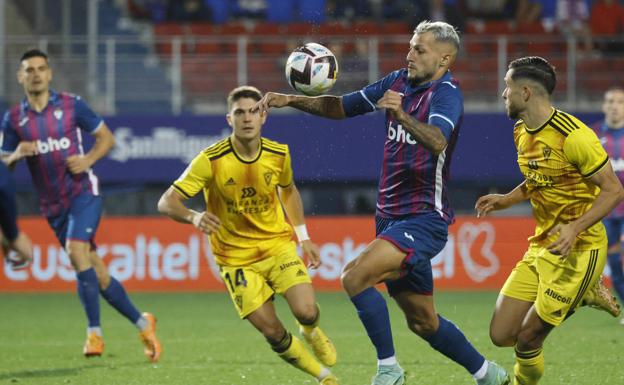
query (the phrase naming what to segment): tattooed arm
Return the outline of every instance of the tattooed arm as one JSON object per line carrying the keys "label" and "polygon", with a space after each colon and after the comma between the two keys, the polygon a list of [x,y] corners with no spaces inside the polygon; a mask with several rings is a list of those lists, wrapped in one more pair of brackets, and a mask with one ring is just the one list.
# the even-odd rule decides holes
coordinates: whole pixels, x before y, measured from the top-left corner
{"label": "tattooed arm", "polygon": [[346,118],[342,102],[342,98],[337,96],[324,96],[312,97],[296,95],[291,95],[269,92],[255,105],[254,110],[259,109],[260,113],[264,113],[271,107],[279,108],[289,106],[314,115],[334,119],[341,119]]}

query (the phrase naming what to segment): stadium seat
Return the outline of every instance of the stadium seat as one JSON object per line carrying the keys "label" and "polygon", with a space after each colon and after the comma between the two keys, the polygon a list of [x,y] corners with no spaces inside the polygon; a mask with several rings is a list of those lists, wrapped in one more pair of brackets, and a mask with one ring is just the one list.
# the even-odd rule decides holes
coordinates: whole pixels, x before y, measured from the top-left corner
{"label": "stadium seat", "polygon": [[497,21],[486,21],[484,25],[483,34],[499,35],[500,34],[505,35],[513,33],[510,22],[506,21],[501,21],[495,20]]}
{"label": "stadium seat", "polygon": [[265,54],[282,54],[287,52],[286,46],[283,37],[286,27],[278,24],[260,22],[255,24],[251,32],[252,36],[258,37],[250,42],[254,45],[253,50]]}
{"label": "stadium seat", "polygon": [[407,23],[401,22],[385,22],[381,24],[381,33],[385,34],[394,35],[406,35],[404,34],[411,35],[413,30]]}

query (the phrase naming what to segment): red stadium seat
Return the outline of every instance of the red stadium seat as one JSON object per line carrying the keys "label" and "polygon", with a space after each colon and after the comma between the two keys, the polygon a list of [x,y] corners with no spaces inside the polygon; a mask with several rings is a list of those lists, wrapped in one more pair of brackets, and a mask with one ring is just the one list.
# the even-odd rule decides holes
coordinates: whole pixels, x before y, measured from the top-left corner
{"label": "red stadium seat", "polygon": [[255,51],[266,54],[281,54],[287,51],[283,36],[285,32],[285,27],[275,23],[262,23],[256,23],[251,32],[252,36],[258,37],[258,39],[254,39],[252,42]]}
{"label": "red stadium seat", "polygon": [[410,35],[413,33],[413,29],[406,23],[402,22],[386,22],[381,25],[381,33],[385,34],[402,35],[406,34]]}
{"label": "red stadium seat", "polygon": [[511,24],[507,21],[485,21],[483,33],[486,34],[509,34],[513,32],[511,26]]}

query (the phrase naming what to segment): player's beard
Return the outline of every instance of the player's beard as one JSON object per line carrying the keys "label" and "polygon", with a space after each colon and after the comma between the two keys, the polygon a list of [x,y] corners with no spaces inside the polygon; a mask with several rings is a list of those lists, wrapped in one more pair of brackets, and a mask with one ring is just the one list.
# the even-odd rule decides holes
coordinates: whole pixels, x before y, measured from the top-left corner
{"label": "player's beard", "polygon": [[507,108],[507,113],[508,117],[514,120],[518,119],[520,111],[512,105],[508,105]]}
{"label": "player's beard", "polygon": [[408,76],[408,82],[409,80],[411,86],[418,86],[427,82],[431,81],[435,73],[433,72],[431,73],[427,73],[423,75],[419,76],[418,75],[412,76]]}

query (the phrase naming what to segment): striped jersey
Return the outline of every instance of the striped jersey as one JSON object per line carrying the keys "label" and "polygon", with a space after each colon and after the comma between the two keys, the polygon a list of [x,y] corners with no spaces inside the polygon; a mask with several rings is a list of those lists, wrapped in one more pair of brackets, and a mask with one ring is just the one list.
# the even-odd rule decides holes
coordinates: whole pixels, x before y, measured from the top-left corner
{"label": "striped jersey", "polygon": [[36,141],[38,155],[27,157],[27,164],[34,184],[39,196],[40,211],[46,216],[54,216],[69,208],[73,197],[85,192],[98,195],[98,180],[91,169],[78,175],[72,175],[66,165],[68,156],[84,154],[82,135],[81,130],[91,133],[95,132],[103,122],[102,118],[92,111],[86,103],[78,96],[66,93],[57,93],[50,90],[50,98],[47,106],[40,112],[31,109],[26,99],[9,109],[5,114],[2,121],[2,142],[1,149],[3,153],[12,153],[21,141]]}
{"label": "striped jersey", "polygon": [[418,86],[412,86],[407,79],[407,69],[401,69],[393,72],[376,82],[342,97],[345,114],[350,117],[376,110],[376,103],[388,89],[404,94],[403,109],[418,121],[437,126],[445,137],[448,145],[442,153],[435,155],[413,138],[401,125],[394,121],[390,113],[386,112],[385,128],[386,134],[376,209],[378,216],[389,218],[400,217],[435,211],[448,223],[453,223],[454,215],[449,203],[447,185],[449,178],[450,162],[463,117],[463,98],[457,82],[448,71],[441,79]]}
{"label": "striped jersey", "polygon": [[[612,129],[607,126],[606,122],[602,121],[595,124],[593,127],[607,153],[610,157],[612,168],[622,184],[624,184],[624,129]],[[608,216],[608,218],[624,218],[624,202],[621,202]]]}
{"label": "striped jersey", "polygon": [[[553,109],[552,116],[541,126],[531,130],[521,119],[516,123],[514,129],[514,138],[518,153],[518,165],[526,181],[534,216],[537,223],[535,233],[528,241],[541,246],[546,246],[554,241],[559,235],[548,236],[548,232],[557,224],[564,224],[574,221],[590,209],[600,191],[599,187],[590,182],[589,178],[604,168],[608,163],[608,157],[594,132],[574,116],[559,110]],[[598,222],[576,236],[577,240],[574,247],[581,250],[594,248],[606,241],[606,234],[602,222]]]}
{"label": "striped jersey", "polygon": [[229,137],[207,148],[197,155],[180,177],[173,183],[173,187],[182,195],[189,198],[203,190],[207,211],[219,217],[221,224],[219,230],[210,235],[210,242],[216,261],[222,265],[240,266],[250,264],[267,257],[266,252],[278,243],[292,241],[293,230],[286,220],[277,192],[277,187],[289,187],[293,182],[293,174],[288,146],[265,138],[261,138],[261,147],[256,158],[249,161],[239,157]]}

